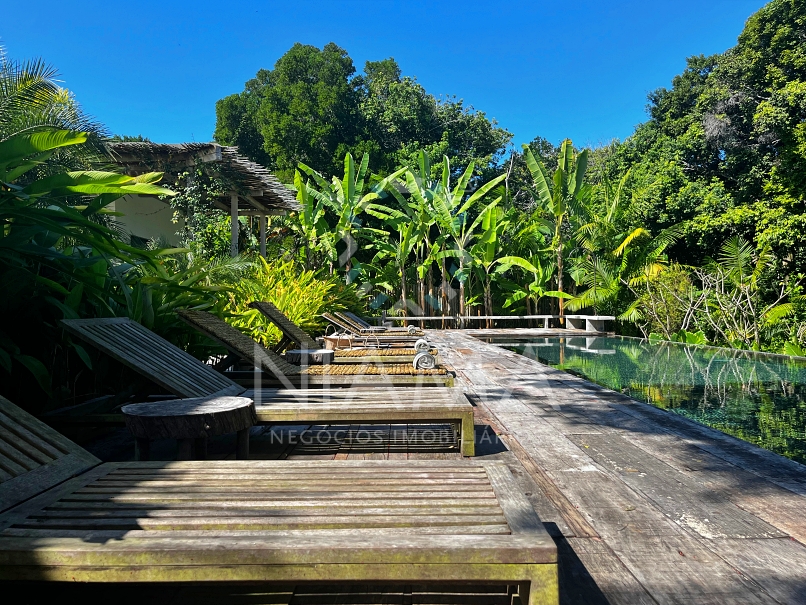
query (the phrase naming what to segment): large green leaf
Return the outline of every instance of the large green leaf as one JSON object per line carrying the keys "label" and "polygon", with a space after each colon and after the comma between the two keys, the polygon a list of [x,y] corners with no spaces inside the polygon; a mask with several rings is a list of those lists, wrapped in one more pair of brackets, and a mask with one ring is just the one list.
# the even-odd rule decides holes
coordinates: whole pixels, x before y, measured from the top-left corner
{"label": "large green leaf", "polygon": [[524,144],[524,157],[533,180],[539,204],[545,207],[550,207],[552,200],[551,188],[548,183],[545,170],[541,162],[534,157],[530,148]]}
{"label": "large green leaf", "polygon": [[62,147],[81,144],[87,141],[87,133],[78,133],[65,130],[48,130],[34,133],[19,134],[0,142],[0,174],[4,174],[10,166],[15,166],[30,156],[37,155]]}

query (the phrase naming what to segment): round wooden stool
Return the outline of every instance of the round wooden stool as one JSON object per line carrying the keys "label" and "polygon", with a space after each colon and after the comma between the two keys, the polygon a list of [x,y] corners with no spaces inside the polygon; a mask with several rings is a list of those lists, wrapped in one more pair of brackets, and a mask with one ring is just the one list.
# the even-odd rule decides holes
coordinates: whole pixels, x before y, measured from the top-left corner
{"label": "round wooden stool", "polygon": [[121,409],[127,427],[136,439],[135,460],[148,460],[151,441],[158,439],[177,439],[179,444],[178,460],[190,460],[195,449],[195,459],[206,459],[208,437],[237,432],[236,459],[247,459],[249,452],[249,430],[257,421],[254,403],[250,398],[226,396],[211,396],[205,397],[125,405]]}

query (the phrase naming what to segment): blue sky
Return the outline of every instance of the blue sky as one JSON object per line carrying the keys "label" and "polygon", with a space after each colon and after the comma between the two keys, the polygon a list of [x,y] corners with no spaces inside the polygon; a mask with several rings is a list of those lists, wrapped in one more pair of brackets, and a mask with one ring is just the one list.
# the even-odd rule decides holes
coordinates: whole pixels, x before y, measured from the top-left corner
{"label": "blue sky", "polygon": [[216,99],[242,90],[245,81],[261,68],[269,68],[296,41],[320,47],[332,40],[347,50],[360,72],[365,61],[394,56],[406,75],[416,76],[430,93],[459,96],[513,132],[516,145],[540,135],[554,142],[570,136],[576,144],[591,145],[629,136],[637,124],[645,120],[646,93],[669,83],[685,67],[685,56],[721,52],[734,45],[746,19],[766,3],[761,0],[599,0],[510,2],[359,0],[274,2],[208,1],[71,2],[42,0],[38,2],[8,2],[0,29],[0,42],[13,59],[41,57],[59,69],[63,83],[74,92],[84,108],[118,134],[141,134],[159,142],[208,141],[213,137]]}

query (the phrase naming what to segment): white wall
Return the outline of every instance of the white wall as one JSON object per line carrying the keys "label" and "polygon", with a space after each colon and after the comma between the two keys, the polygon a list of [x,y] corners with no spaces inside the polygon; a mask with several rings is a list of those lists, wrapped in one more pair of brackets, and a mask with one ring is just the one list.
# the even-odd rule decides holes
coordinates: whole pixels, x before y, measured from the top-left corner
{"label": "white wall", "polygon": [[128,233],[146,239],[150,239],[160,237],[173,246],[179,245],[179,237],[175,234],[184,226],[184,222],[181,218],[179,223],[172,223],[174,211],[169,204],[151,196],[128,195],[112,203],[108,209],[123,213],[123,216],[115,217]]}

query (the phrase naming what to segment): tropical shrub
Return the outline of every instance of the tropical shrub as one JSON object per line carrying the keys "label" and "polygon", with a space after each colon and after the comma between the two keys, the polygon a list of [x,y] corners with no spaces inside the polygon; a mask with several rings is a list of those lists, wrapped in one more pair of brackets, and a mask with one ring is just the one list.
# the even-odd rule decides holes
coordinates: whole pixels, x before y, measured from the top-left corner
{"label": "tropical shrub", "polygon": [[255,340],[269,347],[277,345],[281,339],[281,332],[258,311],[248,307],[249,303],[255,301],[268,301],[278,307],[288,318],[313,335],[322,333],[325,326],[320,316],[324,312],[348,310],[361,312],[364,306],[355,285],[347,285],[337,276],[322,276],[313,271],[301,269],[292,261],[270,263],[258,256],[240,278],[228,284],[226,299],[222,311],[228,322],[248,334]]}

